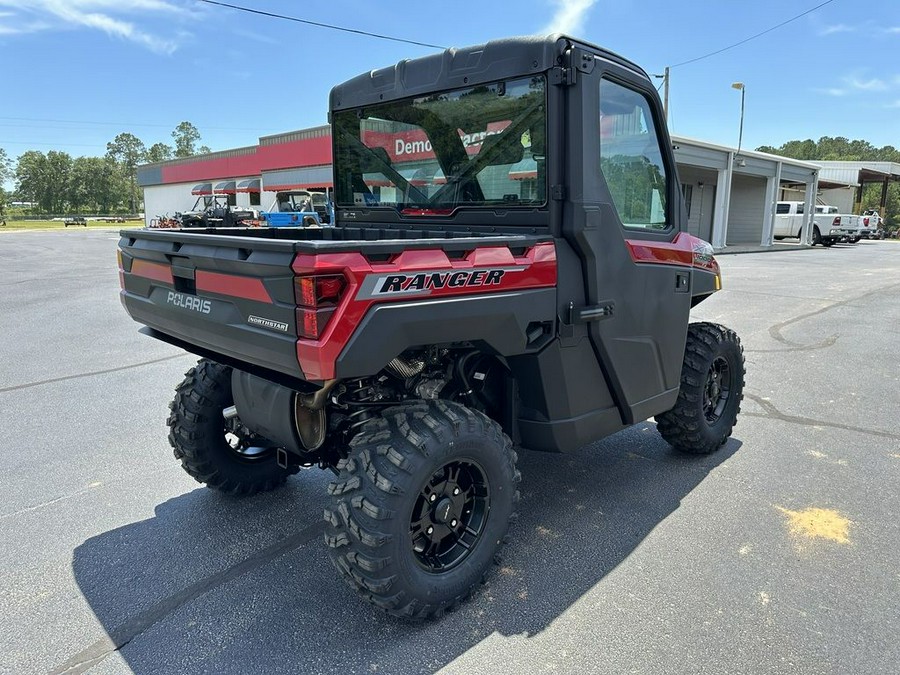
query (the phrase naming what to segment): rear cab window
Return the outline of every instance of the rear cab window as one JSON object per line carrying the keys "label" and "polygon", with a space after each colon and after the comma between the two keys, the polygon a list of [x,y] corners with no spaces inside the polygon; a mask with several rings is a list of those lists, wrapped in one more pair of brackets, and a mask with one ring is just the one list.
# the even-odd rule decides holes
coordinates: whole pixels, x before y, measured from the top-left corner
{"label": "rear cab window", "polygon": [[546,204],[546,159],[543,144],[546,133],[546,90],[544,77],[531,77],[491,83],[338,112],[333,115],[337,205],[343,207],[381,207],[405,213],[409,211],[452,212],[459,208],[534,207]]}

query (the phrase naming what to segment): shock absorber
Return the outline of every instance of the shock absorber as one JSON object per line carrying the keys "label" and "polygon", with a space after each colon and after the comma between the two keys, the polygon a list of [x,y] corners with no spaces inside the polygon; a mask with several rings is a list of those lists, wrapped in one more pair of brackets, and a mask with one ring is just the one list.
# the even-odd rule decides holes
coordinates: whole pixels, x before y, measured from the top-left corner
{"label": "shock absorber", "polygon": [[350,436],[367,421],[375,416],[374,409],[381,397],[370,380],[362,378],[348,383],[345,402],[349,410],[347,431]]}

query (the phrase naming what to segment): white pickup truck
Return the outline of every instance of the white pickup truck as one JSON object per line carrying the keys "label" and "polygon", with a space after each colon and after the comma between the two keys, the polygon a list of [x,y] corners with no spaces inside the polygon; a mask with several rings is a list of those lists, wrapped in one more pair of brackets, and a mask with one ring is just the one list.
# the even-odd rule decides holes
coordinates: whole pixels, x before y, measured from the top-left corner
{"label": "white pickup truck", "polygon": [[[824,222],[826,227],[830,227],[831,233],[842,235],[843,239],[850,243],[857,243],[867,232],[876,230],[877,219],[872,219],[864,216],[848,214],[839,214],[837,206],[817,205],[817,215],[817,222]],[[868,227],[871,221],[871,228]]]}
{"label": "white pickup truck", "polygon": [[862,222],[864,228],[861,232],[862,237],[868,239],[880,239],[884,237],[883,228],[883,220],[877,210],[873,209],[863,211]]}
{"label": "white pickup truck", "polygon": [[[843,240],[848,240],[849,236],[844,231],[842,218],[859,218],[855,216],[843,216],[837,213],[836,207],[821,205],[816,205],[812,231],[812,245],[821,244],[826,247]],[[784,201],[776,203],[776,212],[774,220],[774,239],[779,240],[786,238],[800,238],[803,224],[805,203],[801,201]]]}

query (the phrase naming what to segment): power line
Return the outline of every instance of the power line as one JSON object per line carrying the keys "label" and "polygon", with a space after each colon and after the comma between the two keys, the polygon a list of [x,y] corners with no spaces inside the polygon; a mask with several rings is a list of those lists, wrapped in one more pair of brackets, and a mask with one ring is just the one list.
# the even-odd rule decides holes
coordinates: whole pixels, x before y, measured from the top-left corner
{"label": "power line", "polygon": [[729,50],[762,36],[773,31],[809,14],[834,1],[835,0],[827,0],[795,16],[765,30],[733,44],[706,54],[674,65],[669,67],[674,68],[696,62]]}
{"label": "power line", "polygon": [[94,144],[86,144],[62,142],[52,143],[47,143],[27,141],[8,141],[0,140],[0,146],[5,145],[25,145],[34,146],[71,147],[81,147],[104,148],[105,144],[100,143]]}
{"label": "power line", "polygon": [[[177,125],[153,123],[141,123],[105,122],[85,120],[72,120],[45,118],[15,117],[0,116],[0,120],[28,122],[43,122],[73,124],[98,125],[103,126],[138,127],[154,127],[174,129]],[[240,131],[251,131],[258,132],[258,128],[211,127],[204,127],[204,129],[213,130]],[[11,126],[27,126],[25,125],[8,125]]]}
{"label": "power line", "polygon": [[379,39],[425,47],[441,49],[448,48],[443,46],[374,33],[358,29],[353,29],[335,25],[260,10],[214,0],[196,0],[206,4],[223,7],[271,18],[275,18],[333,30],[356,34]]}

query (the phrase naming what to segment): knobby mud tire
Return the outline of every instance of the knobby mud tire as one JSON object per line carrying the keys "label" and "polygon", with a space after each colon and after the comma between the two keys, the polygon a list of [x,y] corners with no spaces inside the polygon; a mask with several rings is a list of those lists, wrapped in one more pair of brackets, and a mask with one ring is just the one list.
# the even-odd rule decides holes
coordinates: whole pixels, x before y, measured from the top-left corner
{"label": "knobby mud tire", "polygon": [[231,368],[210,360],[203,359],[186,373],[185,379],[177,386],[174,399],[170,404],[170,414],[167,421],[170,431],[168,437],[176,458],[180,461],[184,470],[196,480],[210,488],[235,496],[248,496],[277,488],[284,483],[289,475],[299,468],[285,469],[278,466],[274,451],[251,458],[242,457],[226,441],[226,424],[222,411],[233,404],[231,385]]}
{"label": "knobby mud tire", "polygon": [[[671,410],[656,416],[657,428],[663,438],[679,451],[695,454],[708,454],[722,446],[731,435],[742,401],[745,376],[745,365],[741,343],[735,332],[715,323],[704,322],[691,324],[688,331],[681,380],[681,386],[676,404]],[[709,379],[715,363],[728,365],[728,397],[719,415],[710,421],[707,408]]]}
{"label": "knobby mud tire", "polygon": [[[339,476],[328,488],[332,503],[325,511],[326,528],[325,541],[332,561],[346,582],[367,601],[390,614],[413,622],[439,617],[469,597],[497,561],[497,553],[508,538],[508,531],[519,497],[517,486],[521,477],[516,468],[517,457],[511,443],[498,424],[482,414],[448,401],[427,401],[393,407],[366,423],[352,441],[349,456],[338,464]],[[414,548],[412,518],[426,487],[444,467],[468,463],[479,467],[488,487],[489,501],[481,532],[460,562],[442,572],[427,568]]]}

